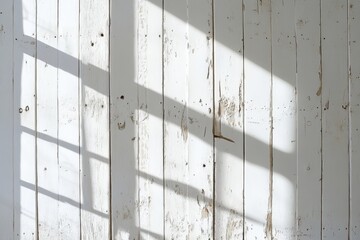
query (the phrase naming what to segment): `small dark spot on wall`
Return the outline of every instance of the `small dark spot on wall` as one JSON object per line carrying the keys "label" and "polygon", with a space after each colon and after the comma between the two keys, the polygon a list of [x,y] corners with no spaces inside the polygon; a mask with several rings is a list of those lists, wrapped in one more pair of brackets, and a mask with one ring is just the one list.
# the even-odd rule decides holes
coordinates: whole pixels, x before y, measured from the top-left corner
{"label": "small dark spot on wall", "polygon": [[125,129],[126,123],[127,122],[120,122],[116,125],[118,125],[118,129],[120,130]]}
{"label": "small dark spot on wall", "polygon": [[99,34],[101,35],[99,36],[104,37],[104,34],[102,33]]}
{"label": "small dark spot on wall", "polygon": [[22,113],[23,111],[23,109],[21,108],[19,108],[19,113]]}
{"label": "small dark spot on wall", "polygon": [[91,46],[94,46],[94,42],[91,42]]}
{"label": "small dark spot on wall", "polygon": [[203,164],[204,169],[206,166],[206,164]]}
{"label": "small dark spot on wall", "polygon": [[25,109],[25,111],[29,111],[29,106],[26,106]]}
{"label": "small dark spot on wall", "polygon": [[329,108],[329,100],[328,100],[325,105],[324,110],[328,110]]}
{"label": "small dark spot on wall", "polygon": [[101,108],[104,108],[104,105],[101,105]]}
{"label": "small dark spot on wall", "polygon": [[123,95],[119,97],[121,98],[120,99],[124,100],[122,99],[124,99],[124,95]]}

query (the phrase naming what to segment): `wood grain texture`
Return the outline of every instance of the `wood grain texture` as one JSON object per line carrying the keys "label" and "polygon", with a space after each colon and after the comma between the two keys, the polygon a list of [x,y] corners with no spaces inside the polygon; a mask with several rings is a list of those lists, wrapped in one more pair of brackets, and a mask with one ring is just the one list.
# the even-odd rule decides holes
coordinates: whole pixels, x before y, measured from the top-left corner
{"label": "wood grain texture", "polygon": [[297,151],[296,140],[297,136],[296,127],[296,52],[295,25],[295,0],[284,1],[278,0],[271,0],[272,62],[272,104],[273,126],[273,183],[272,216],[272,230],[274,239],[294,239],[296,227],[296,184],[297,162]]}
{"label": "wood grain texture", "polygon": [[349,126],[349,102],[348,69],[347,65],[348,61],[348,40],[347,33],[348,29],[347,20],[347,1],[341,0],[321,1],[321,35],[322,57],[322,151],[323,162],[322,183],[322,239],[345,239],[348,237],[349,213]]}
{"label": "wood grain texture", "polygon": [[212,23],[211,19],[212,5],[210,1],[198,1],[194,2],[167,0],[165,4],[164,29],[164,100],[165,119],[164,126],[164,165],[165,187],[165,237],[177,239],[207,239],[212,236],[213,188],[213,137],[211,132],[212,126],[212,107],[213,103],[212,94]]}
{"label": "wood grain texture", "polygon": [[137,58],[138,106],[138,120],[137,124],[138,130],[138,169],[139,217],[140,238],[145,239],[158,239],[163,237],[164,219],[163,173],[163,107],[162,88],[163,84],[162,73],[162,24],[163,20],[162,5],[162,0],[155,1],[155,4],[147,0],[140,0],[138,6],[137,14],[138,20],[137,24],[138,32]]}
{"label": "wood grain texture", "polygon": [[0,5],[0,179],[2,186],[0,193],[0,239],[245,239],[328,239],[358,239],[360,226],[359,158],[360,78],[359,16],[360,6],[357,0],[183,0],[139,0],[135,1],[91,0],[72,1],[68,0],[4,0]]}
{"label": "wood grain texture", "polygon": [[111,33],[110,44],[111,53],[110,57],[111,69],[110,79],[111,115],[111,159],[112,167],[111,171],[112,197],[112,230],[114,239],[133,239],[139,238],[139,211],[138,174],[137,170],[138,164],[138,110],[137,112],[138,102],[137,71],[136,61],[138,40],[136,27],[137,25],[137,15],[136,11],[138,6],[136,1],[113,1],[111,8]]}
{"label": "wood grain texture", "polygon": [[244,109],[243,60],[243,10],[242,1],[236,0],[214,1],[215,40],[214,47],[215,78],[214,85],[215,118],[214,133],[217,137],[215,143],[216,168],[215,175],[215,229],[215,239],[242,239],[243,235],[244,212],[243,207],[243,180],[244,150],[243,146],[244,128]]}
{"label": "wood grain texture", "polygon": [[13,238],[13,211],[14,205],[13,186],[14,174],[13,164],[14,134],[13,136],[14,117],[13,113],[14,109],[13,82],[13,39],[14,35],[13,30],[13,2],[8,0],[3,2],[0,8],[0,50],[1,54],[8,57],[0,59],[0,74],[1,78],[0,85],[0,108],[1,112],[0,123],[0,130],[1,134],[0,141],[0,157],[1,161],[0,176],[0,182],[2,183],[2,187],[0,195],[0,231],[1,235],[4,240],[9,240]]}
{"label": "wood grain texture", "polygon": [[272,239],[272,178],[273,152],[272,139],[273,135],[272,130],[272,88],[271,65],[271,34],[270,1],[251,1],[245,0],[244,23],[244,54],[245,58],[244,67],[245,77],[244,81],[245,109],[245,121],[244,126],[245,134],[245,176],[244,180],[245,206],[245,239],[265,238]]}
{"label": "wood grain texture", "polygon": [[[57,180],[59,179],[58,152],[58,78],[58,60],[57,43],[58,39],[57,26],[57,0],[37,0],[37,39],[38,43],[37,48],[36,77],[37,83],[36,87],[37,101],[37,149],[37,180],[38,186],[38,230],[40,239],[47,237],[54,239],[60,236],[58,225],[59,217],[58,200],[59,196],[59,185]],[[55,140],[53,141],[48,141],[47,137]],[[54,51],[49,51],[49,49],[54,49]]]}
{"label": "wood grain texture", "polygon": [[109,148],[109,1],[104,1],[87,0],[80,2],[80,53],[81,67],[80,65],[81,91],[81,125],[80,134],[81,148],[80,152],[81,168],[81,237],[84,239],[108,239],[110,236],[110,189]]}
{"label": "wood grain texture", "polygon": [[348,6],[349,42],[349,78],[350,82],[349,89],[350,90],[349,94],[350,126],[349,132],[350,144],[350,198],[350,222],[349,231],[350,239],[353,240],[360,238],[360,207],[358,203],[360,202],[360,191],[358,187],[360,183],[360,175],[359,171],[360,167],[360,152],[359,148],[360,140],[360,86],[360,67],[359,63],[360,59],[360,28],[358,27],[360,23],[360,2],[358,1],[350,0]]}
{"label": "wood grain texture", "polygon": [[14,218],[14,239],[37,239],[37,203],[36,190],[37,186],[36,173],[36,43],[36,1],[27,1],[15,0],[14,5],[14,103],[14,176],[14,208],[13,212]]}
{"label": "wood grain texture", "polygon": [[297,149],[297,232],[297,236],[299,240],[321,239],[321,175],[322,177],[321,154],[321,133],[322,129],[321,120],[322,115],[321,105],[322,85],[320,35],[320,1],[296,1],[295,6],[296,49],[297,75],[296,87],[297,91]]}
{"label": "wood grain texture", "polygon": [[58,1],[58,41],[57,45],[58,51],[58,145],[58,186],[58,192],[59,196],[58,205],[59,213],[58,217],[59,239],[80,239],[80,196],[79,192],[80,186],[79,176],[80,172],[79,165],[80,152],[79,147],[79,135],[80,131],[79,124],[79,44],[79,2],[70,0]]}

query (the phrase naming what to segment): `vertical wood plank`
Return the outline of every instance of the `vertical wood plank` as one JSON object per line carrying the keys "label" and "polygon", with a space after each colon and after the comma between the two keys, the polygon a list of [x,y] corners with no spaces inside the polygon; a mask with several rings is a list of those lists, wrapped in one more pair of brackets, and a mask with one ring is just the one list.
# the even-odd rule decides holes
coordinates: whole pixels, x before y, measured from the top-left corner
{"label": "vertical wood plank", "polygon": [[[188,31],[188,88],[186,94],[187,102],[187,109],[183,112],[180,126],[183,128],[183,139],[187,134],[188,142],[188,160],[188,168],[189,174],[188,178],[189,184],[192,188],[197,189],[197,193],[190,193],[188,189],[188,199],[190,227],[189,239],[210,239],[213,235],[213,174],[214,169],[213,134],[211,131],[213,124],[213,17],[213,0],[200,0],[198,1],[188,1],[188,16],[189,20]],[[177,52],[176,48],[174,54],[176,58]]]}
{"label": "vertical wood plank", "polygon": [[351,159],[350,172],[351,177],[350,180],[350,192],[351,196],[350,203],[350,239],[353,240],[360,238],[360,208],[359,204],[360,200],[360,191],[358,187],[360,183],[360,175],[359,171],[360,167],[360,151],[359,147],[360,141],[360,71],[360,30],[359,26],[360,22],[360,2],[358,1],[350,0],[348,8],[349,10],[348,18],[349,28],[349,51],[350,87],[349,85],[350,93],[350,155]]}
{"label": "vertical wood plank", "polygon": [[59,198],[58,204],[59,214],[59,223],[58,221],[59,234],[58,238],[63,239],[80,239],[80,199],[79,190],[80,186],[79,177],[79,84],[79,53],[79,1],[63,0],[58,2],[58,77],[58,162],[59,166],[58,175],[58,186]]}
{"label": "vertical wood plank", "polygon": [[272,168],[273,160],[272,152],[271,95],[272,88],[271,79],[271,58],[270,1],[267,0],[263,1],[244,0],[245,7],[244,16],[244,52],[245,60],[244,65],[245,77],[244,81],[245,107],[245,173],[244,185],[245,199],[245,239],[272,239]]}
{"label": "vertical wood plank", "polygon": [[[58,149],[57,145],[58,133],[58,91],[57,70],[58,66],[57,62],[58,58],[57,49],[57,0],[37,0],[37,38],[38,42],[37,49],[36,75],[37,79],[37,152],[37,158],[38,196],[38,226],[39,238],[43,238],[48,237],[54,239],[59,237],[58,224],[59,219],[58,214],[58,190],[59,186],[57,181],[59,177],[58,172],[59,168],[58,163]],[[55,52],[50,50],[55,48]],[[50,137],[53,141],[48,140]]]}
{"label": "vertical wood plank", "polygon": [[36,123],[35,119],[36,109],[35,79],[36,59],[36,0],[29,1],[15,0],[14,3],[14,235],[13,239],[37,239],[37,222],[36,181],[36,155],[35,151],[36,131]]}
{"label": "vertical wood plank", "polygon": [[110,93],[111,99],[111,154],[112,164],[111,168],[112,200],[112,205],[113,237],[116,239],[135,239],[139,238],[139,231],[138,184],[138,174],[137,170],[138,164],[138,131],[137,127],[138,119],[137,111],[138,103],[138,91],[136,75],[137,69],[137,30],[137,1],[112,1],[111,10],[111,39],[110,43],[111,83]]}
{"label": "vertical wood plank", "polygon": [[137,75],[138,83],[138,147],[138,157],[139,161],[138,165],[139,185],[139,218],[140,238],[145,239],[159,239],[164,237],[163,228],[164,213],[163,186],[163,118],[162,90],[162,0],[152,1],[144,0],[140,0],[138,4],[138,26],[138,43],[137,47],[138,51],[137,61],[138,65],[138,71]]}
{"label": "vertical wood plank", "polygon": [[213,152],[212,148],[213,138],[211,133],[212,125],[212,71],[212,1],[183,1],[167,0],[165,4],[164,29],[164,94],[165,100],[164,104],[165,114],[164,158],[165,192],[165,237],[172,238],[207,239],[212,236],[213,189]]}
{"label": "vertical wood plank", "polygon": [[296,140],[296,98],[295,94],[296,84],[296,51],[295,28],[295,4],[294,0],[288,0],[286,1],[278,0],[271,1],[272,59],[272,80],[273,84],[272,89],[273,141],[273,183],[272,230],[274,239],[294,239],[295,235],[296,225],[296,171],[297,163],[296,159],[297,155]]}
{"label": "vertical wood plank", "polygon": [[322,34],[321,38],[322,50],[322,106],[323,110],[322,117],[322,154],[323,158],[322,197],[322,221],[323,225],[322,234],[323,239],[346,239],[348,235],[349,201],[349,179],[348,118],[349,111],[348,86],[348,49],[347,32],[348,28],[347,21],[347,1],[343,0],[337,0],[333,1],[321,1],[321,30]]}
{"label": "vertical wood plank", "polygon": [[[242,1],[236,0],[227,0],[225,1],[215,1],[214,5],[215,31],[215,47],[214,45],[215,56],[214,63],[215,79],[214,83],[215,91],[215,125],[214,132],[217,137],[215,143],[216,155],[215,188],[216,193],[215,208],[215,239],[242,239],[243,235],[243,166],[244,162],[243,135],[243,99],[243,22]],[[220,137],[230,138],[230,141],[225,139]]]}
{"label": "vertical wood plank", "polygon": [[[187,1],[166,0],[164,4],[164,107],[164,149],[165,213],[165,237],[172,239],[185,239],[189,234],[191,221],[188,216],[189,210],[189,204],[187,200],[187,188],[190,184],[188,180],[189,172],[188,131],[188,120],[187,109],[188,103],[187,94],[189,78],[187,57],[189,53],[187,48],[188,44],[188,24]],[[174,12],[178,13],[176,18]]]}
{"label": "vertical wood plank", "polygon": [[3,239],[13,239],[13,211],[14,207],[13,188],[13,148],[14,144],[13,133],[14,120],[13,111],[14,107],[13,84],[13,36],[13,1],[6,0],[2,2],[0,9],[0,51],[3,56],[7,56],[0,59],[0,74],[1,78],[0,85],[0,109],[1,113],[0,124],[0,130],[1,134],[0,141],[0,157],[1,161],[0,176],[0,182],[2,183],[2,187],[0,197],[0,232]]}
{"label": "vertical wood plank", "polygon": [[302,240],[321,239],[321,136],[321,96],[322,92],[320,36],[320,1],[315,1],[297,0],[295,3],[295,10],[297,54],[297,106],[297,145],[298,149],[297,156],[297,239]]}
{"label": "vertical wood plank", "polygon": [[81,128],[80,132],[81,144],[81,207],[81,235],[83,239],[108,239],[110,236],[110,209],[109,142],[109,1],[105,0],[100,1],[90,0],[85,0],[80,2],[80,56],[81,64],[80,68],[81,86]]}

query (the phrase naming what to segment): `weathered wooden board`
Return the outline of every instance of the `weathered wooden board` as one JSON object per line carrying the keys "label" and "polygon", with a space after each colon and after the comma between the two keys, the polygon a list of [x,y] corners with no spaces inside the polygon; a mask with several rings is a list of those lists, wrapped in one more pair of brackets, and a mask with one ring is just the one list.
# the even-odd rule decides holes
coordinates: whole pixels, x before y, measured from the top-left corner
{"label": "weathered wooden board", "polygon": [[[37,104],[37,125],[36,123],[37,135],[36,147],[37,153],[37,178],[38,200],[38,231],[40,240],[47,237],[55,239],[60,236],[58,225],[59,219],[58,215],[59,211],[58,206],[58,201],[59,197],[58,190],[59,186],[58,182],[59,176],[58,172],[59,168],[58,163],[58,88],[58,60],[57,43],[58,39],[57,28],[58,18],[57,0],[37,0],[37,47],[36,78],[37,82],[36,86]],[[52,139],[55,141],[48,141]]]}
{"label": "weathered wooden board", "polygon": [[13,151],[14,141],[13,128],[14,120],[13,111],[14,107],[13,84],[13,42],[13,4],[11,0],[2,1],[0,8],[0,51],[2,55],[8,57],[0,59],[0,74],[1,78],[0,83],[0,109],[1,113],[0,122],[0,131],[1,135],[0,140],[0,157],[1,161],[0,174],[1,189],[0,200],[0,231],[2,238],[7,240],[13,239],[13,210],[14,206],[13,185],[13,175],[14,171],[13,166]]}
{"label": "weathered wooden board", "polygon": [[37,187],[36,172],[36,79],[36,0],[26,1],[14,0],[14,65],[13,67],[14,77],[14,157],[13,161],[14,175],[14,182],[13,186],[14,198],[14,207],[13,211],[14,221],[13,225],[14,231],[13,239],[37,239],[37,202],[36,191]]}
{"label": "weathered wooden board", "polygon": [[244,74],[245,75],[244,82],[245,116],[244,124],[245,138],[245,174],[244,179],[245,209],[245,239],[255,239],[272,238],[272,209],[273,163],[272,98],[271,57],[271,34],[270,1],[260,1],[244,0],[244,8]]}
{"label": "weathered wooden board", "polygon": [[108,239],[110,235],[110,189],[109,130],[109,1],[84,0],[86,1],[80,1],[80,71],[81,84],[80,88],[81,122],[80,136],[81,146],[80,152],[81,170],[81,237],[84,239]]}
{"label": "weathered wooden board", "polygon": [[320,31],[320,0],[314,1],[309,1],[304,0],[295,2],[296,53],[297,73],[296,85],[297,101],[297,138],[296,140],[298,149],[297,154],[297,239],[302,240],[321,239],[321,172],[322,166],[321,147],[321,99],[322,89],[321,66]]}
{"label": "weathered wooden board", "polygon": [[58,212],[58,217],[59,239],[80,239],[80,198],[79,191],[80,187],[79,174],[79,103],[79,33],[79,1],[63,0],[58,2],[58,73],[58,168],[58,186]]}
{"label": "weathered wooden board", "polygon": [[[187,138],[188,148],[188,159],[178,159],[177,164],[187,164],[189,187],[196,190],[193,192],[187,189],[187,198],[189,214],[189,239],[210,239],[213,235],[213,174],[214,168],[213,134],[211,130],[213,127],[213,34],[212,9],[212,0],[200,0],[198,1],[188,1],[188,30],[187,35],[188,39],[187,62],[188,66],[187,70],[188,86],[184,93],[187,101],[186,107],[181,115],[181,128],[183,128],[183,133],[182,140]],[[169,84],[174,74],[170,74],[165,80],[165,84]],[[163,94],[168,98],[171,98],[170,91]],[[174,49],[174,57],[178,54],[177,49]],[[167,144],[168,150],[174,147]],[[174,32],[176,32],[176,26],[173,26]],[[179,118],[180,114],[174,112]],[[176,98],[175,102],[180,103]]]}
{"label": "weathered wooden board", "polygon": [[214,3],[214,26],[215,24],[214,60],[215,68],[214,93],[215,111],[214,134],[216,135],[215,148],[215,158],[216,162],[215,169],[215,224],[214,222],[215,239],[242,239],[243,235],[243,222],[244,218],[243,203],[243,176],[244,155],[243,143],[244,131],[243,127],[244,107],[243,103],[244,99],[243,70],[243,28],[242,1],[236,0],[216,0]]}
{"label": "weathered wooden board", "polygon": [[296,182],[297,164],[296,123],[296,50],[295,27],[293,18],[295,13],[295,0],[289,0],[285,1],[279,0],[271,0],[271,18],[272,60],[272,94],[272,100],[273,132],[272,146],[273,164],[272,223],[272,233],[274,239],[294,239],[296,227]]}
{"label": "weathered wooden board", "polygon": [[349,212],[349,150],[349,120],[348,69],[347,65],[348,59],[348,46],[347,1],[343,0],[321,1],[321,38],[322,60],[322,155],[323,162],[322,183],[322,239],[348,239]]}
{"label": "weathered wooden board", "polygon": [[135,1],[5,0],[0,6],[0,162],[0,180],[2,184],[0,195],[0,239],[280,239],[357,239],[359,235],[360,167],[358,159],[360,104],[359,26],[360,5],[357,0],[291,0],[287,1],[275,0],[139,0]]}
{"label": "weathered wooden board", "polygon": [[212,237],[213,230],[213,136],[211,131],[212,127],[213,102],[212,75],[212,6],[211,1],[188,1],[165,0],[164,27],[164,112],[165,117],[164,124],[164,151],[165,201],[165,237],[176,239],[207,239]]}
{"label": "weathered wooden board", "polygon": [[133,64],[137,65],[138,101],[138,119],[137,123],[138,131],[138,158],[137,172],[138,176],[139,212],[139,221],[140,239],[158,239],[163,238],[164,220],[163,172],[163,101],[162,88],[163,84],[162,71],[162,25],[163,19],[162,4],[162,0],[152,1],[144,0],[140,0],[136,11],[138,20],[137,25],[138,33],[137,58]]}
{"label": "weathered wooden board", "polygon": [[138,188],[138,131],[137,127],[138,117],[137,113],[138,101],[138,91],[136,75],[137,67],[136,68],[137,53],[136,48],[138,41],[136,29],[136,17],[137,1],[113,1],[111,8],[111,30],[110,47],[111,51],[110,58],[110,66],[111,127],[111,165],[112,205],[112,234],[115,239],[135,239],[139,237],[139,233]]}
{"label": "weathered wooden board", "polygon": [[350,117],[350,134],[350,170],[350,220],[349,231],[350,239],[353,240],[360,238],[360,191],[359,187],[360,183],[360,147],[360,82],[360,27],[360,1],[350,0],[348,6],[349,40],[348,38],[349,46],[349,63],[350,83],[349,87],[350,91],[349,101]]}

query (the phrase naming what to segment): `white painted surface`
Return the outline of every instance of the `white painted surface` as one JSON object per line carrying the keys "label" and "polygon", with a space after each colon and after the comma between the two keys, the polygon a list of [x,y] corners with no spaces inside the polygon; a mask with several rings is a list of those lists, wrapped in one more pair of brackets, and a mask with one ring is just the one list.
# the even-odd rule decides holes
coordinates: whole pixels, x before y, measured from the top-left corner
{"label": "white painted surface", "polygon": [[359,94],[359,0],[310,1],[306,0],[283,1],[273,0],[209,0],[189,1],[167,0],[107,1],[4,0],[0,7],[0,164],[0,178],[2,185],[0,196],[0,239],[265,239],[344,239],[357,240],[360,233],[358,144]]}
{"label": "white painted surface", "polygon": [[[110,76],[111,128],[111,182],[112,190],[111,194],[112,206],[112,236],[116,239],[135,239],[139,237],[139,216],[138,205],[139,195],[137,166],[138,168],[138,145],[137,126],[138,116],[136,111],[138,106],[136,70],[135,62],[137,58],[137,54],[136,47],[138,42],[137,38],[135,13],[137,8],[136,1],[113,1],[111,7],[111,27],[110,31],[111,35],[110,41],[111,47],[110,58]],[[120,42],[124,44],[117,44]]]}
{"label": "white painted surface", "polygon": [[273,177],[272,218],[272,234],[274,239],[291,239],[295,237],[296,227],[296,186],[297,154],[296,141],[297,137],[296,130],[296,49],[295,22],[295,0],[289,0],[285,1],[279,0],[272,0],[271,5],[272,35],[272,105],[273,127]]}
{"label": "white painted surface", "polygon": [[[37,140],[36,144],[37,156],[38,210],[38,230],[40,239],[47,237],[54,239],[60,236],[58,225],[59,220],[58,216],[59,212],[58,205],[58,190],[59,186],[58,182],[59,176],[57,138],[58,140],[58,52],[50,49],[57,49],[58,34],[57,33],[57,0],[39,0],[37,3],[37,51],[36,74],[37,83],[36,87],[37,101]],[[55,141],[48,140],[53,138]]]}
{"label": "white painted surface", "polygon": [[215,133],[218,137],[215,140],[215,206],[215,239],[237,239],[242,238],[243,232],[243,202],[243,180],[244,150],[243,146],[244,142],[243,136],[244,128],[244,107],[243,103],[244,99],[243,70],[243,31],[242,27],[243,21],[243,16],[242,11],[237,10],[242,8],[242,2],[235,0],[219,0],[214,1],[215,19],[215,44],[214,48],[215,76],[214,86],[215,120]]}
{"label": "white painted surface", "polygon": [[213,163],[212,108],[213,104],[212,95],[212,36],[211,3],[207,1],[174,1],[165,1],[164,30],[164,153],[165,210],[165,237],[176,239],[207,239],[212,236],[213,208]]}
{"label": "white painted surface", "polygon": [[13,51],[14,61],[13,71],[14,85],[14,105],[13,109],[14,119],[14,146],[13,151],[14,157],[13,161],[14,181],[13,189],[14,203],[13,215],[14,217],[13,230],[13,239],[37,239],[37,221],[36,178],[36,100],[36,52],[36,6],[35,1],[26,1],[16,0],[14,3],[14,27],[14,47]]}
{"label": "white painted surface", "polygon": [[153,3],[147,0],[141,0],[138,5],[138,43],[137,47],[138,51],[137,58],[138,65],[137,69],[138,89],[138,160],[139,192],[139,222],[140,238],[145,239],[158,239],[163,236],[164,200],[162,183],[163,179],[163,154],[162,150],[163,142],[163,126],[162,117],[163,111],[162,86],[163,82],[162,73],[162,9],[158,7],[163,3],[159,0]]}
{"label": "white painted surface", "polygon": [[244,122],[245,144],[244,200],[245,222],[245,239],[251,239],[262,238],[271,239],[272,235],[272,173],[273,158],[272,147],[273,138],[272,123],[272,113],[271,109],[272,101],[271,94],[272,96],[271,55],[271,6],[270,1],[258,1],[246,0],[244,3],[244,72],[245,76],[244,81],[244,96],[245,118]]}
{"label": "white painted surface", "polygon": [[79,2],[70,0],[61,0],[58,6],[58,89],[58,177],[58,192],[59,196],[58,205],[59,217],[58,226],[60,236],[57,238],[70,239],[78,239],[80,236],[80,196],[79,191],[80,187],[79,174],[79,91],[79,34],[78,30],[79,22]]}
{"label": "white painted surface", "polygon": [[349,217],[349,180],[350,176],[349,167],[349,111],[348,66],[348,48],[347,1],[341,0],[335,0],[331,1],[322,1],[321,32],[322,66],[322,157],[323,162],[322,183],[322,239],[348,239]]}
{"label": "white painted surface", "polygon": [[81,108],[80,113],[80,164],[81,224],[81,239],[108,239],[110,235],[110,198],[109,139],[109,27],[109,2],[104,0],[100,1],[94,0],[87,0],[85,1],[80,1],[80,62],[80,104]]}
{"label": "white painted surface", "polygon": [[297,49],[296,53],[297,57],[297,137],[297,209],[296,217],[297,225],[297,233],[299,240],[321,239],[321,155],[322,142],[321,137],[321,120],[322,116],[321,99],[322,88],[321,67],[320,30],[320,1],[308,1],[304,0],[295,2],[296,45]]}
{"label": "white painted surface", "polygon": [[350,113],[350,149],[351,162],[350,169],[350,223],[349,229],[350,239],[356,239],[360,237],[360,193],[359,185],[360,183],[360,160],[359,162],[360,154],[360,148],[358,147],[360,143],[360,69],[360,28],[358,27],[360,23],[360,2],[352,0],[349,3],[348,9],[349,13],[349,55],[349,68],[350,78],[349,76],[350,83],[349,87]]}
{"label": "white painted surface", "polygon": [[14,177],[13,162],[13,158],[14,154],[12,150],[14,145],[13,130],[14,123],[13,108],[14,101],[13,82],[13,56],[12,51],[14,43],[13,42],[13,20],[12,1],[5,1],[0,8],[0,53],[7,57],[6,61],[0,60],[0,74],[1,78],[0,85],[0,109],[1,113],[0,122],[0,131],[2,135],[0,139],[0,159],[1,164],[0,171],[0,181],[2,184],[2,188],[0,196],[0,231],[4,240],[9,240],[13,238],[13,211],[14,207],[13,184]]}

